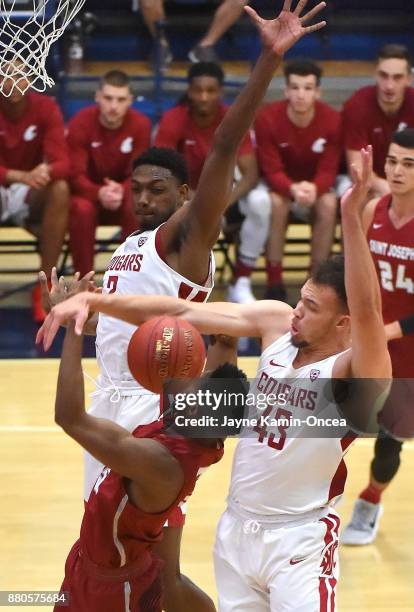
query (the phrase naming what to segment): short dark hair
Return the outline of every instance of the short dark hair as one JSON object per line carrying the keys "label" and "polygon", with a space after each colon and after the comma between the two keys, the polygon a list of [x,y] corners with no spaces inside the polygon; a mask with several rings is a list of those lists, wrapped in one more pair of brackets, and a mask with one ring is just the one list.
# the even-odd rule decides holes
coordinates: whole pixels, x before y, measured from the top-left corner
{"label": "short dark hair", "polygon": [[311,280],[316,284],[331,287],[335,292],[338,298],[345,308],[348,310],[348,305],[345,284],[345,273],[344,256],[339,254],[330,257],[318,266],[311,276]]}
{"label": "short dark hair", "polygon": [[214,62],[197,62],[199,63],[192,64],[189,69],[187,75],[187,80],[190,85],[192,81],[195,78],[203,76],[207,76],[215,78],[218,82],[220,86],[223,84],[225,75],[223,70],[220,65]]}
{"label": "short dark hair", "polygon": [[408,67],[410,70],[412,67],[412,58],[406,45],[390,43],[392,44],[387,44],[381,48],[378,55],[377,62],[386,59],[402,59],[407,61]]}
{"label": "short dark hair", "polygon": [[402,130],[396,131],[393,135],[391,142],[396,144],[402,147],[410,149],[414,149],[414,128],[407,128]]}
{"label": "short dark hair", "polygon": [[130,88],[130,79],[128,75],[124,72],[120,70],[110,70],[103,75],[100,84],[101,88],[106,84],[121,88],[122,87],[126,87]]}
{"label": "short dark hair", "polygon": [[321,80],[322,74],[322,68],[317,64],[313,61],[305,58],[301,59],[295,59],[287,62],[284,67],[284,75],[287,83],[291,74],[302,76],[314,75],[316,78],[317,85],[319,85]]}
{"label": "short dark hair", "polygon": [[147,149],[134,161],[133,166],[134,170],[138,167],[144,165],[152,165],[164,168],[170,170],[173,176],[177,179],[180,184],[184,184],[188,183],[188,172],[186,162],[183,156],[174,149],[165,147],[151,147]]}

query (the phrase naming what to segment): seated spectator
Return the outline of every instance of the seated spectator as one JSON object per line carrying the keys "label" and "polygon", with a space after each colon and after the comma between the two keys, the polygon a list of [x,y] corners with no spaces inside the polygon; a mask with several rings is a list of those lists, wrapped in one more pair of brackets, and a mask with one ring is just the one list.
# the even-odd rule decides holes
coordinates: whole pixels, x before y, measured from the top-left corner
{"label": "seated spectator", "polygon": [[[64,241],[67,225],[69,206],[69,189],[66,180],[69,174],[69,162],[64,135],[64,125],[62,116],[58,106],[52,98],[30,91],[22,94],[16,86],[16,81],[10,77],[3,84],[0,102],[0,222],[21,225],[39,238],[40,266],[50,280],[51,269],[56,265]],[[42,307],[40,285],[36,284],[32,293],[32,308],[34,321],[41,323],[44,319],[45,313]],[[19,77],[18,85],[24,90],[27,84],[22,82],[24,77]]]}
{"label": "seated spectator", "polygon": [[[217,62],[218,58],[214,48],[215,45],[221,37],[239,18],[243,12],[243,8],[247,4],[246,0],[223,0],[215,12],[211,23],[207,31],[200,41],[189,51],[189,58],[193,63],[200,62]],[[142,17],[153,39],[155,39],[157,32],[157,23],[165,23],[165,16],[163,0],[140,0],[139,4]],[[161,44],[161,68],[166,69],[171,62],[173,58],[168,41],[162,29],[160,42]]]}
{"label": "seated spectator", "polygon": [[389,186],[385,178],[385,162],[389,146],[395,131],[414,126],[414,89],[410,86],[412,79],[411,71],[412,65],[408,50],[404,45],[390,44],[382,48],[378,57],[375,75],[376,84],[364,87],[355,92],[345,104],[343,110],[344,137],[348,164],[359,163],[359,150],[371,143],[373,147],[373,172],[371,184],[371,196],[381,196],[389,193]]}
{"label": "seated spectator", "polygon": [[68,126],[68,141],[71,165],[71,177],[70,181],[72,193],[69,225],[70,241],[74,269],[83,275],[93,268],[96,225],[120,225],[122,229],[122,240],[137,229],[130,190],[130,178],[133,160],[150,144],[151,123],[148,118],[130,107],[133,100],[128,76],[120,71],[114,70],[105,74],[96,93],[96,105],[83,109],[72,118]]}
{"label": "seated spectator", "polygon": [[[290,211],[303,220],[312,222],[311,269],[315,267],[329,256],[333,241],[336,221],[337,201],[334,186],[342,151],[340,114],[320,100],[320,81],[322,72],[319,66],[309,60],[295,60],[286,64],[284,72],[286,83],[285,92],[286,100],[274,102],[264,106],[258,115],[255,125],[259,166],[271,192],[272,204],[272,220],[267,249],[267,269],[268,279],[267,298],[285,300],[286,293],[282,277],[282,263],[286,230]],[[253,266],[249,269],[243,269],[246,275],[252,270]]]}
{"label": "seated spectator", "polygon": [[[227,109],[222,100],[222,85],[225,77],[220,66],[210,62],[200,62],[190,67],[188,74],[188,87],[184,102],[168,111],[162,116],[155,139],[155,145],[175,148],[185,157],[189,173],[189,181],[191,189],[195,190],[205,161],[213,140],[215,131]],[[236,181],[231,196],[228,209],[234,217],[234,208],[247,217],[242,224],[241,235],[245,257],[255,260],[259,254],[268,235],[270,218],[270,198],[265,185],[258,184],[258,169],[255,151],[249,135],[244,140],[239,150],[237,162]],[[232,300],[247,302],[255,301],[249,285],[246,292],[243,287],[237,288],[241,295],[229,295]]]}

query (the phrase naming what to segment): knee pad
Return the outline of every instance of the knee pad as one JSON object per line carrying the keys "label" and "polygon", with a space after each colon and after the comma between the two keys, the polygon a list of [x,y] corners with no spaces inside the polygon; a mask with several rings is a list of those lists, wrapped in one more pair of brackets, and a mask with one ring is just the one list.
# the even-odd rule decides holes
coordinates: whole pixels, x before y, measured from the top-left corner
{"label": "knee pad", "polygon": [[255,188],[248,194],[246,198],[247,208],[247,216],[251,217],[255,217],[264,221],[270,219],[271,209],[271,203],[270,196],[267,190],[263,188]]}
{"label": "knee pad", "polygon": [[400,462],[400,455],[402,447],[402,442],[398,441],[384,433],[380,432],[375,444],[375,451],[374,458],[371,464],[371,469],[373,477],[380,483],[386,483],[392,480],[399,468]]}

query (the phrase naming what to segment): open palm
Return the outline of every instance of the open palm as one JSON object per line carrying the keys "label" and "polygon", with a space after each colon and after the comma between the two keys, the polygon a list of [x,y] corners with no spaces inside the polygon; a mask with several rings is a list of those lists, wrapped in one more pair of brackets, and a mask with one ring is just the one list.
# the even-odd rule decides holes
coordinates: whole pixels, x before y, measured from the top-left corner
{"label": "open palm", "polygon": [[251,18],[260,32],[263,46],[270,48],[278,55],[282,55],[287,51],[304,35],[319,30],[325,26],[326,22],[322,21],[310,26],[304,27],[303,24],[310,20],[322,10],[326,6],[326,2],[321,2],[306,14],[301,17],[300,16],[306,5],[308,0],[299,0],[295,10],[291,11],[292,0],[285,0],[282,11],[276,19],[272,20],[267,20],[263,19],[257,14],[255,10],[248,6],[245,7],[245,11],[249,14]]}

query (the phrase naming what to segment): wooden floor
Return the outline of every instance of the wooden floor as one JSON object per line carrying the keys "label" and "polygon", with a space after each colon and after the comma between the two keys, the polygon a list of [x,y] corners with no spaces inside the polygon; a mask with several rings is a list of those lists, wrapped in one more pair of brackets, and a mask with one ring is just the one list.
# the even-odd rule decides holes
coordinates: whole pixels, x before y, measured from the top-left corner
{"label": "wooden floor", "polygon": [[[63,573],[64,562],[69,548],[78,535],[82,511],[82,472],[80,448],[53,424],[54,395],[58,362],[53,360],[10,361],[0,361],[1,406],[0,411],[0,475],[1,491],[0,530],[0,590],[54,590],[59,588]],[[385,512],[376,544],[359,549],[341,548],[341,580],[339,592],[339,609],[343,612],[360,611],[381,612],[392,611],[406,612],[414,610],[414,510],[413,495],[414,447],[410,442],[404,450],[402,467],[391,489],[385,496]],[[230,470],[234,441],[226,442],[226,453],[223,461],[207,471],[200,480],[190,505],[182,557],[182,569],[215,598],[211,553],[215,525],[223,508]],[[345,498],[338,510],[345,521],[349,518],[354,497],[366,481],[372,446],[371,441],[360,441],[348,454],[349,479]],[[255,359],[247,358],[241,362],[251,376],[255,373]],[[85,369],[92,377],[96,372],[95,361],[85,361]]]}

